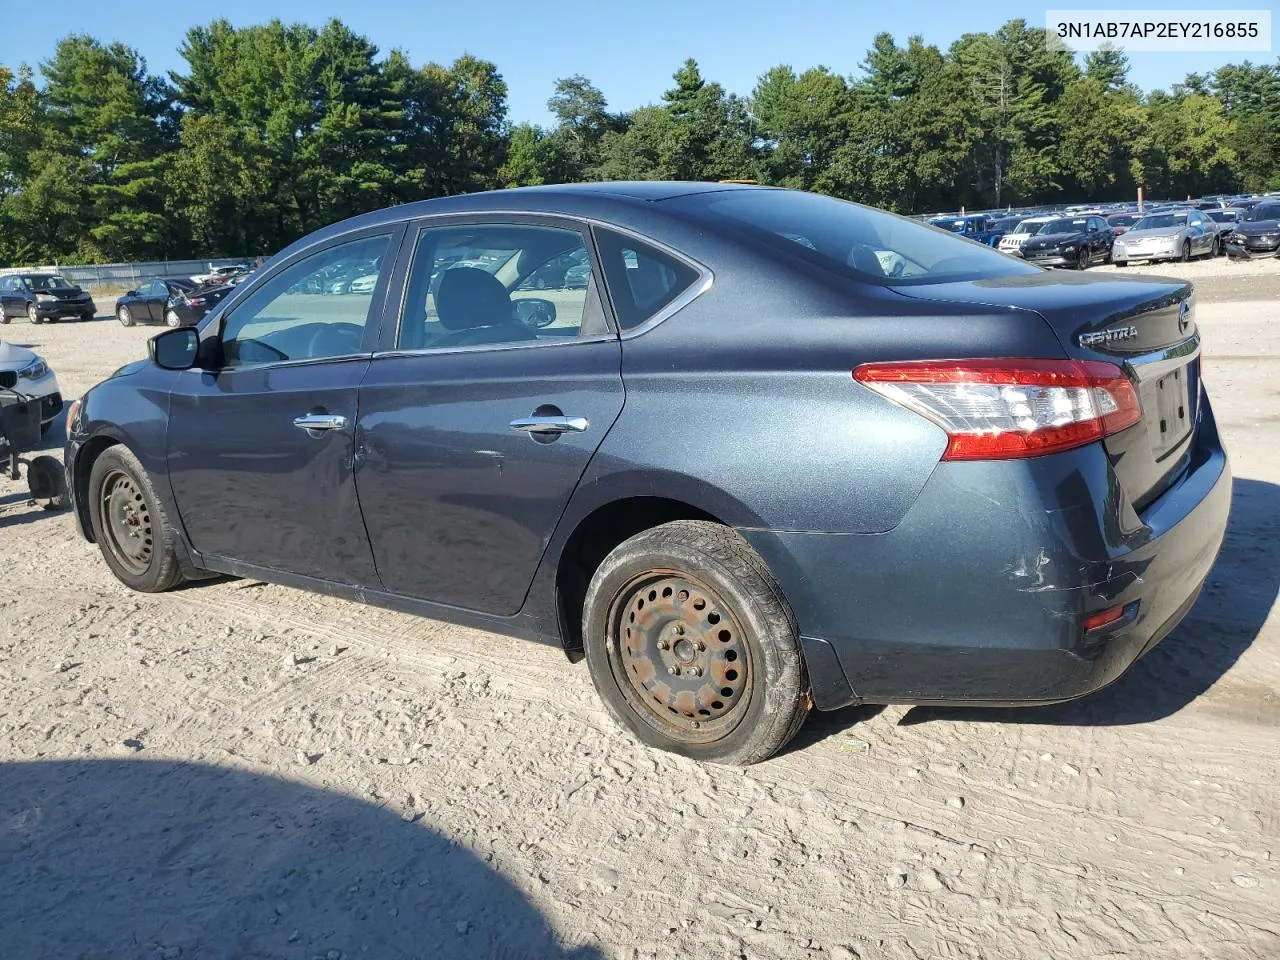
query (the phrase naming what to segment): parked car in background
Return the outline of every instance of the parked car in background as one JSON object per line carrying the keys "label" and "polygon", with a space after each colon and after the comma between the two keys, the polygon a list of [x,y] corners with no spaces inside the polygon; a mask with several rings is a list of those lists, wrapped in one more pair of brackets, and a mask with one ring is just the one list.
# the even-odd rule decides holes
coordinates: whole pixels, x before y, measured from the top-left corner
{"label": "parked car in background", "polygon": [[993,229],[994,218],[984,215],[978,214],[932,218],[928,221],[930,225],[986,245],[995,245],[998,236]]}
{"label": "parked car in background", "polygon": [[1094,214],[1052,219],[1040,226],[1035,235],[1022,244],[1018,253],[1028,261],[1044,266],[1070,267],[1082,270],[1094,263],[1105,263],[1110,255],[1114,236],[1102,216]]}
{"label": "parked car in background", "polygon": [[8,274],[0,278],[0,323],[9,323],[11,319],[25,316],[33,324],[71,318],[90,321],[96,314],[96,305],[88,293],[57,274],[43,273]]}
{"label": "parked car in background", "polygon": [[1225,252],[1229,238],[1234,231],[1242,216],[1244,211],[1232,208],[1205,211],[1205,213],[1217,226],[1219,252]]}
{"label": "parked car in background", "polygon": [[[808,710],[865,702],[1045,703],[1076,697],[1110,683],[1176,626],[1197,596],[1221,545],[1232,495],[1230,471],[1200,374],[1200,344],[1189,283],[1152,277],[1064,276],[882,211],[809,193],[709,183],[588,183],[447,197],[366,214],[298,240],[194,329],[165,330],[150,341],[151,354],[89,390],[72,410],[65,460],[77,521],[123,584],[154,593],[217,572],[279,582],[553,643],[586,663],[607,710],[642,741],[704,760],[750,764],[776,752],[798,731]],[[381,256],[372,294],[300,295],[315,274]],[[521,290],[531,273],[569,252],[587,258],[587,289]],[[462,249],[490,251],[493,268],[440,266]],[[550,307],[553,324],[525,322]]]}
{"label": "parked car in background", "polygon": [[1217,256],[1219,243],[1217,224],[1199,209],[1185,209],[1149,214],[1134,224],[1126,234],[1115,241],[1112,252],[1112,263],[1121,268],[1131,261],[1186,260],[1199,255]]}
{"label": "parked car in background", "polygon": [[1236,225],[1228,239],[1227,246],[1228,255],[1239,259],[1280,256],[1280,200],[1266,200],[1250,208]]}
{"label": "parked car in background", "polygon": [[1114,237],[1119,237],[1125,234],[1143,215],[1135,212],[1123,212],[1109,215],[1105,218],[1107,224],[1111,229]]}
{"label": "parked car in background", "polygon": [[17,377],[16,389],[22,393],[39,399],[41,406],[41,436],[47,434],[54,421],[63,408],[63,400],[56,376],[45,360],[31,349],[0,341],[0,372],[14,373]]}
{"label": "parked car in background", "polygon": [[234,276],[250,272],[251,268],[248,264],[239,264],[220,266],[216,267],[209,263],[209,272],[202,274],[194,275],[190,279],[194,284],[199,285],[214,283],[224,283]]}
{"label": "parked car in background", "polygon": [[998,249],[1003,252],[1010,253],[1018,253],[1023,243],[1036,233],[1040,227],[1057,217],[1053,215],[1042,215],[1021,219],[1010,232],[1002,236],[998,242]]}
{"label": "parked car in background", "polygon": [[188,326],[196,323],[233,289],[230,285],[214,286],[198,286],[184,280],[156,278],[129,292],[116,300],[115,311],[119,322],[126,327],[138,324],[164,323],[170,327]]}

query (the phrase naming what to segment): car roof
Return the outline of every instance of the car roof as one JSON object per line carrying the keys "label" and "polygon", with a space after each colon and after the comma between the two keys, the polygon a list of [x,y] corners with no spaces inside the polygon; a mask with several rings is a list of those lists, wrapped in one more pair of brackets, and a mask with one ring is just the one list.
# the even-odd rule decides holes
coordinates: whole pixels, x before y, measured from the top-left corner
{"label": "car roof", "polygon": [[557,215],[575,218],[625,222],[640,209],[656,210],[662,201],[698,194],[746,190],[778,190],[773,187],[712,182],[652,181],[615,181],[525,187],[465,194],[422,200],[361,214],[306,235],[279,253],[275,259],[290,255],[296,251],[344,233],[438,215],[456,215],[498,213],[520,213]]}

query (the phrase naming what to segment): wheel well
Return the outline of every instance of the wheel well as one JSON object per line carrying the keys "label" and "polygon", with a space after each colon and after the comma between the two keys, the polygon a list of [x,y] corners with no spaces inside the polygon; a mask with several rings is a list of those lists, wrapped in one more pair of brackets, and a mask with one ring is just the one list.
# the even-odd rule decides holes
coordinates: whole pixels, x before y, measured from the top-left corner
{"label": "wheel well", "polygon": [[622,542],[647,529],[676,520],[700,520],[723,523],[717,518],[684,502],[658,497],[635,497],[613,502],[599,508],[581,521],[565,543],[556,572],[556,594],[562,644],[570,660],[577,661],[583,657],[582,613],[586,592],[593,574],[607,555]]}
{"label": "wheel well", "polygon": [[98,436],[87,441],[77,457],[75,473],[73,480],[75,487],[75,503],[81,519],[81,527],[86,537],[93,543],[94,536],[89,514],[88,499],[88,488],[90,475],[94,462],[106,449],[120,442],[110,436]]}

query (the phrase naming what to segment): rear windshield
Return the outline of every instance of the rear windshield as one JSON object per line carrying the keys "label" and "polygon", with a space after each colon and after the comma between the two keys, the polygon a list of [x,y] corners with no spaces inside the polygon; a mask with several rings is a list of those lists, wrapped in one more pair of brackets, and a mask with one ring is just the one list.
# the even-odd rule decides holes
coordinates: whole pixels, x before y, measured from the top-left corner
{"label": "rear windshield", "polygon": [[1237,220],[1239,215],[1235,210],[1214,210],[1207,212],[1207,216],[1219,223],[1229,222],[1233,222]]}
{"label": "rear windshield", "polygon": [[1107,217],[1107,223],[1112,226],[1129,226],[1137,222],[1142,217],[1137,214],[1119,214]]}
{"label": "rear windshield", "polygon": [[1041,269],[1008,257],[993,248],[881,210],[800,191],[765,189],[741,189],[682,197],[676,202],[698,211],[722,227],[763,242],[776,249],[856,279],[893,283],[926,283],[1038,273]]}

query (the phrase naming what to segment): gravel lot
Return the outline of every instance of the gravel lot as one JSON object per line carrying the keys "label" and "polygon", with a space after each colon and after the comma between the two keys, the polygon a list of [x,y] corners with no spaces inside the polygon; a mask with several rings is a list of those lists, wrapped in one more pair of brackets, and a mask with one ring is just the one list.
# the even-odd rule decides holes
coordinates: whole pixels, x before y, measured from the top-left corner
{"label": "gravel lot", "polygon": [[[24,485],[0,481],[0,553],[7,561],[0,625],[0,956],[20,958],[701,957],[918,958],[1113,957],[1280,957],[1280,619],[1274,613],[1280,569],[1280,262],[1217,262],[1155,268],[1197,280],[1207,382],[1237,475],[1232,523],[1221,558],[1197,607],[1171,637],[1108,691],[1064,707],[996,711],[859,707],[813,718],[788,754],[747,771],[703,766],[638,747],[608,721],[582,668],[553,649],[256,582],[221,581],[159,596],[134,595],[117,583],[68,516],[28,505]],[[69,398],[141,353],[154,328],[125,329],[109,319],[87,324],[3,327],[5,338],[34,346],[52,363]]]}

